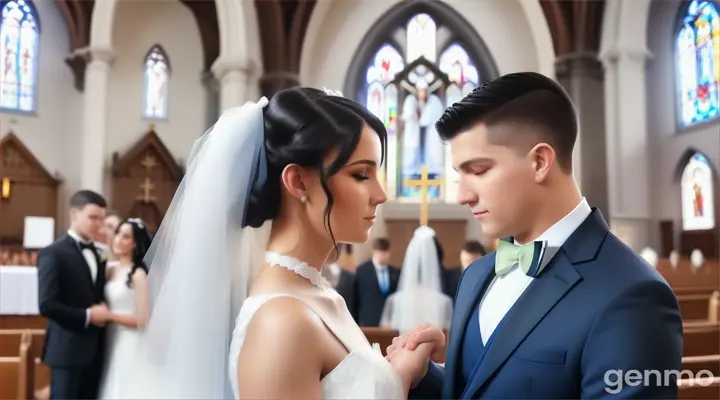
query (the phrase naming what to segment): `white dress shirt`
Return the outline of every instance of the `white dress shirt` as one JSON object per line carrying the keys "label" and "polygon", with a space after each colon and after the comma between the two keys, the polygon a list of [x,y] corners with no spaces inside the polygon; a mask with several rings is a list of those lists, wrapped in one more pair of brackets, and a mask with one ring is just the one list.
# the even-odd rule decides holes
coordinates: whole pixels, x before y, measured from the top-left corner
{"label": "white dress shirt", "polygon": [[[96,281],[98,269],[98,262],[95,254],[89,249],[82,249],[82,254],[87,264],[90,271],[91,276],[93,283]],[[85,243],[90,242],[83,239],[75,232],[71,230],[68,230],[68,235],[72,238],[78,243]],[[90,320],[90,310],[89,307],[86,311],[86,316],[85,327],[89,326]]]}
{"label": "white dress shirt", "polygon": [[[497,326],[517,300],[532,282],[534,278],[527,275],[516,265],[506,274],[502,276],[497,276],[493,279],[480,302],[479,313],[479,322],[481,335],[484,345],[488,341]],[[591,209],[584,197],[577,206],[568,214],[548,229],[535,240],[547,241],[547,248],[560,248],[567,239],[582,223],[591,214]],[[548,254],[543,260],[542,269],[549,262],[553,254]]]}

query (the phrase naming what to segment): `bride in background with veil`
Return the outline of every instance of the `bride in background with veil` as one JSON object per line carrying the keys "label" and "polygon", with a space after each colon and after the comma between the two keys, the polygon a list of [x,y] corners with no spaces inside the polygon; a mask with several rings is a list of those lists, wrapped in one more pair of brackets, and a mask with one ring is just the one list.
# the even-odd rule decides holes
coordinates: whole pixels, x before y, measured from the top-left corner
{"label": "bride in background with veil", "polygon": [[376,174],[382,162],[387,134],[381,121],[359,104],[340,96],[309,88],[291,88],[276,93],[272,98],[227,111],[193,147],[188,168],[146,258],[152,303],[150,317],[128,378],[124,398],[218,399],[223,398],[342,398],[384,399],[405,398],[413,376],[427,366],[432,343],[387,362],[377,347],[370,344],[352,318],[341,296],[322,278],[320,266],[334,261],[338,243],[361,243],[367,241],[377,207],[387,200]]}

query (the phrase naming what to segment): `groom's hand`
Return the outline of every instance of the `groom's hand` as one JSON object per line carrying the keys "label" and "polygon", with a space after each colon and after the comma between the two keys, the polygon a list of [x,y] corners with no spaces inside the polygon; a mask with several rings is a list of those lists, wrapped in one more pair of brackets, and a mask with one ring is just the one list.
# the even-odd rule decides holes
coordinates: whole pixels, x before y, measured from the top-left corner
{"label": "groom's hand", "polygon": [[392,343],[386,350],[388,355],[397,349],[402,348],[406,348],[410,350],[415,350],[421,344],[427,343],[431,345],[433,349],[430,355],[430,359],[434,362],[441,363],[445,362],[446,344],[446,337],[442,330],[433,325],[421,325],[413,331],[394,338]]}

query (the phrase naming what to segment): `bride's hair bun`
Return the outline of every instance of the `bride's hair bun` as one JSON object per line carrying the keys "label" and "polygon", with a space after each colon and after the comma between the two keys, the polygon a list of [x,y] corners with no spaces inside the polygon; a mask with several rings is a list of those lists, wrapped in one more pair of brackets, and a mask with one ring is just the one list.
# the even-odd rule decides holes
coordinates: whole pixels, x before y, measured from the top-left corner
{"label": "bride's hair bun", "polygon": [[[384,149],[386,133],[383,123],[365,108],[349,99],[335,95],[330,95],[321,90],[310,88],[296,87],[276,92],[264,109],[264,141],[267,164],[267,179],[264,185],[251,191],[242,226],[261,227],[265,221],[275,218],[279,211],[282,196],[281,173],[288,164],[297,164],[304,167],[316,168],[321,171],[321,181],[327,179],[344,166],[358,144],[363,125],[367,124],[379,134]],[[322,168],[325,155],[335,147],[339,150],[339,155],[326,170]],[[331,199],[330,193],[326,190],[327,196]]]}

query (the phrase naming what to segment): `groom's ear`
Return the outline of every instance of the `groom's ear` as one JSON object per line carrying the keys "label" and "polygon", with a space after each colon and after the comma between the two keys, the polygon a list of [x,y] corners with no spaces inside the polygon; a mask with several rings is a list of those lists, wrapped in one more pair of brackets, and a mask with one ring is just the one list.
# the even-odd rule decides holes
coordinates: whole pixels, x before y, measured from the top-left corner
{"label": "groom's ear", "polygon": [[284,187],[290,195],[297,199],[301,199],[306,192],[306,188],[303,179],[303,168],[296,164],[288,164],[283,170],[281,176]]}
{"label": "groom's ear", "polygon": [[549,175],[550,172],[556,161],[556,155],[554,149],[548,143],[539,143],[530,150],[529,155],[532,165],[532,169],[535,175],[535,180],[537,183],[541,183],[545,181]]}

